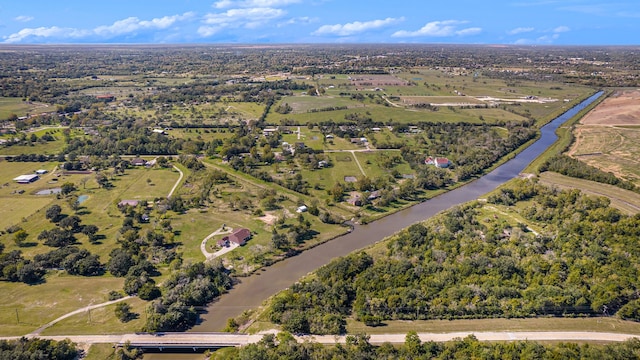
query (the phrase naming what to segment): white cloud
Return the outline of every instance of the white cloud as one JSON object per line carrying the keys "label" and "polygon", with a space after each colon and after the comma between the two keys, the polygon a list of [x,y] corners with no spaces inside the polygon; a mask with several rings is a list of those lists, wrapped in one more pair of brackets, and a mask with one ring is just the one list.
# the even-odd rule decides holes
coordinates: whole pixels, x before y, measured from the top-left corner
{"label": "white cloud", "polygon": [[533,27],[519,27],[508,31],[509,36],[510,35],[514,35],[524,33],[531,32],[535,30]]}
{"label": "white cloud", "polygon": [[214,3],[213,7],[220,9],[230,8],[234,7],[249,8],[267,8],[288,5],[301,2],[298,0],[243,0],[239,1],[229,0],[221,0]]}
{"label": "white cloud", "polygon": [[226,26],[243,22],[251,22],[271,20],[282,16],[286,13],[284,10],[271,8],[251,8],[247,9],[230,9],[223,13],[213,13],[205,15],[204,23],[209,25],[213,24]]}
{"label": "white cloud", "polygon": [[324,25],[311,34],[315,35],[327,35],[348,36],[383,27],[400,22],[404,21],[404,18],[387,18],[380,20],[375,20],[363,22],[357,21],[345,24]]}
{"label": "white cloud", "polygon": [[54,26],[52,27],[26,28],[16,33],[4,37],[4,43],[18,43],[29,37],[50,38],[52,37],[57,38],[79,38],[87,36],[91,34],[90,31],[71,28],[62,28]]}
{"label": "white cloud", "polygon": [[458,36],[467,36],[474,35],[478,34],[482,32],[482,28],[478,27],[474,27],[470,28],[466,28],[458,31],[457,30],[455,34]]}
{"label": "white cloud", "polygon": [[165,29],[171,26],[178,21],[183,21],[191,18],[196,14],[192,12],[188,12],[181,15],[166,16],[161,18],[155,18],[151,20],[141,20],[136,17],[131,17],[121,20],[119,20],[108,26],[99,26],[94,29],[95,33],[102,36],[119,35],[147,29]]}
{"label": "white cloud", "polygon": [[409,31],[403,30],[395,32],[391,37],[435,37],[458,36],[464,36],[477,34],[481,32],[483,28],[476,27],[457,30],[459,25],[467,24],[467,21],[449,20],[444,21],[434,21],[428,23],[417,31]]}
{"label": "white cloud", "polygon": [[196,13],[188,12],[181,15],[166,16],[161,18],[156,18],[149,20],[141,20],[136,17],[131,17],[117,21],[110,25],[99,26],[91,30],[71,28],[63,28],[55,26],[51,27],[29,28],[23,29],[16,33],[3,37],[5,43],[17,43],[29,38],[49,38],[58,40],[84,38],[94,37],[109,38],[138,31],[151,30],[160,30],[169,28],[177,22],[187,20],[194,17]]}
{"label": "white cloud", "polygon": [[318,18],[313,18],[305,16],[306,17],[297,17],[289,19],[286,21],[277,25],[280,27],[287,25],[302,24],[307,25],[318,21]]}
{"label": "white cloud", "polygon": [[14,20],[20,22],[28,22],[34,19],[35,18],[31,16],[21,15],[16,17],[15,16]]}
{"label": "white cloud", "polygon": [[556,27],[553,31],[555,33],[559,33],[566,32],[570,31],[570,28],[566,26],[558,26],[560,27]]}

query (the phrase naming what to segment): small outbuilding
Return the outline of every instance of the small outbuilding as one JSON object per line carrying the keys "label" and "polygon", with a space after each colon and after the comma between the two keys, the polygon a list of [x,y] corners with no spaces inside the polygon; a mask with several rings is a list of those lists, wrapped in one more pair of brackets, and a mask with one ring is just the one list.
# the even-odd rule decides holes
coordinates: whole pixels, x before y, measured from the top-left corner
{"label": "small outbuilding", "polygon": [[139,201],[137,200],[123,200],[118,203],[118,207],[122,207],[129,206],[136,207],[139,203]]}

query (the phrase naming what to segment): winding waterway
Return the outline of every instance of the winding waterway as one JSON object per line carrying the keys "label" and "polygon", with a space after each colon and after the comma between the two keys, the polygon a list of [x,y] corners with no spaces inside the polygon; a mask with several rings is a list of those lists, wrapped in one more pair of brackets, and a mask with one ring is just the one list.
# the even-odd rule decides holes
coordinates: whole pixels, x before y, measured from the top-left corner
{"label": "winding waterway", "polygon": [[511,179],[519,175],[522,170],[557,140],[555,132],[557,128],[599,98],[604,92],[598,92],[572,108],[541,128],[541,135],[539,139],[515,157],[484,176],[468,184],[424,202],[365,225],[356,226],[352,232],[290,258],[275,264],[249,277],[245,278],[226,294],[208,306],[206,313],[201,315],[201,322],[191,330],[198,332],[221,331],[225,326],[228,318],[238,316],[245,310],[258,307],[267,298],[288,287],[303,276],[327,263],[333,258],[346,255],[354,251],[375,243],[412,224],[426,219],[453,206],[476,199]]}

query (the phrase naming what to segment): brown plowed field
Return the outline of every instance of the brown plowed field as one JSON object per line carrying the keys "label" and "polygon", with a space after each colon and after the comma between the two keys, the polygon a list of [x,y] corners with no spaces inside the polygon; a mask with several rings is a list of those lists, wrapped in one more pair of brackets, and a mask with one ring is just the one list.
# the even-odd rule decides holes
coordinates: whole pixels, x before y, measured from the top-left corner
{"label": "brown plowed field", "polygon": [[640,125],[640,88],[633,90],[619,90],[586,115],[580,122],[582,125]]}
{"label": "brown plowed field", "polygon": [[640,186],[640,89],[632,90],[619,90],[587,114],[574,129],[575,140],[567,154],[601,170],[614,173],[618,177],[629,180]]}

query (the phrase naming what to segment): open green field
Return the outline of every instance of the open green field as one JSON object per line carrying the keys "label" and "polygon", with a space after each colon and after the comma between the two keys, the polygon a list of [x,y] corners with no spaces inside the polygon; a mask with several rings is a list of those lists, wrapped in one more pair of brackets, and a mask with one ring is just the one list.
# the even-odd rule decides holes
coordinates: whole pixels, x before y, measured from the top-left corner
{"label": "open green field", "polygon": [[146,308],[149,303],[136,297],[123,301],[131,306],[131,312],[137,314],[136,318],[130,321],[123,323],[114,316],[116,305],[114,304],[80,313],[65,319],[44,330],[41,335],[75,335],[94,334],[98,335],[107,334],[114,334],[131,333],[139,331],[143,328],[146,320]]}
{"label": "open green field", "polygon": [[[39,141],[32,143],[15,145],[0,147],[0,154],[4,155],[37,154],[42,154],[47,155],[58,154],[62,152],[66,146],[65,139],[62,128],[46,128],[32,132],[26,134],[28,140],[33,132],[39,140],[43,135],[48,133],[54,137],[53,141]],[[83,131],[75,129],[70,131],[70,138],[84,137]],[[6,135],[0,138],[9,139],[15,137],[15,135]]]}
{"label": "open green field", "polygon": [[123,279],[104,276],[99,278],[71,276],[63,273],[52,272],[46,276],[46,283],[38,285],[29,285],[18,283],[0,282],[0,291],[3,295],[0,305],[0,332],[3,336],[24,335],[53,320],[67,313],[82,307],[107,301],[108,291],[122,288]]}
{"label": "open green field", "polygon": [[179,177],[179,173],[173,169],[145,169],[135,169],[129,170],[132,174],[132,179],[122,186],[119,196],[122,199],[133,199],[152,200],[159,197],[166,197],[173,186]]}
{"label": "open green field", "polygon": [[632,215],[640,212],[640,194],[611,185],[565,176],[554,172],[547,171],[539,175],[542,183],[553,186],[556,186],[562,189],[578,189],[585,193],[597,196],[605,196],[611,200],[611,205],[624,213]]}
{"label": "open green field", "polygon": [[37,211],[43,208],[52,202],[53,198],[49,196],[44,196],[40,197],[0,197],[0,201],[3,205],[0,209],[0,229],[5,229],[10,226],[18,224],[22,226],[21,222]]}
{"label": "open green field", "polygon": [[[266,121],[271,124],[280,124],[284,122],[290,122],[302,124],[313,123],[318,123],[330,120],[337,122],[345,122],[345,115],[354,114],[358,114],[362,117],[370,117],[373,121],[386,123],[390,121],[405,123],[434,122],[449,122],[490,123],[501,120],[514,121],[520,121],[524,118],[519,115],[510,113],[500,109],[460,109],[444,107],[437,111],[433,111],[413,109],[406,109],[402,107],[387,106],[378,104],[364,102],[360,106],[342,110],[329,111],[312,113],[290,114],[279,114],[271,111]],[[499,117],[494,115],[498,113],[502,114]],[[289,102],[293,108],[295,103]],[[485,120],[479,119],[481,115]],[[491,113],[493,117],[488,117]],[[487,110],[493,110],[488,113]]]}
{"label": "open green field", "polygon": [[[45,217],[43,208],[49,204],[57,203],[61,206],[65,215],[74,213],[64,199],[57,200],[55,195],[31,195],[37,190],[58,187],[62,184],[68,182],[76,184],[78,195],[86,195],[87,199],[81,204],[77,214],[81,219],[83,224],[93,224],[99,227],[99,233],[107,238],[99,244],[89,244],[84,235],[79,234],[77,238],[88,250],[101,256],[101,261],[106,261],[108,254],[115,245],[116,234],[119,226],[122,221],[122,215],[117,209],[116,203],[121,200],[152,200],[158,197],[166,197],[180,175],[173,169],[148,169],[128,169],[124,175],[114,176],[112,180],[113,188],[103,189],[98,187],[93,174],[83,174],[63,175],[58,178],[50,172],[34,183],[24,185],[11,182],[9,186],[0,189],[0,195],[9,203],[13,203],[17,205],[27,204],[15,212],[10,211],[15,207],[3,207],[0,211],[3,216],[1,223],[3,228],[19,223],[30,235],[26,241],[33,242],[42,230],[49,229],[53,226]],[[52,249],[42,245],[22,248],[17,248],[8,235],[3,235],[0,239],[6,246],[6,251],[17,249],[21,250],[27,258]],[[3,162],[2,166],[7,165],[12,171],[33,167],[35,163],[11,163]],[[21,187],[28,191],[23,194],[11,194],[12,189]],[[49,184],[48,179],[59,179],[55,184]],[[89,178],[85,185],[81,185],[82,178]],[[12,220],[25,218],[27,222],[17,222]],[[53,162],[41,164],[53,166]]]}
{"label": "open green field", "polygon": [[28,101],[22,101],[22,98],[4,97],[0,97],[0,120],[8,119],[11,114],[17,115],[18,117],[25,116],[30,113],[49,112],[55,110],[48,107],[48,105],[40,103],[36,103]]}
{"label": "open green field", "polygon": [[466,96],[402,96],[401,99],[401,104],[418,104],[423,103],[436,105],[441,104],[483,104],[484,102],[475,98]]}
{"label": "open green field", "polygon": [[[39,326],[77,308],[106,301],[108,291],[122,289],[123,279],[109,276],[89,277],[72,276],[54,271],[48,274],[44,283],[30,286],[25,284],[4,282],[0,283],[0,290],[3,294],[3,302],[0,307],[0,332],[6,335],[21,335],[33,330]],[[96,244],[89,243],[84,234],[76,234],[80,246],[99,256],[102,263],[107,262],[109,253],[116,245],[117,231],[123,217],[117,209],[115,203],[122,199],[137,199],[152,200],[157,197],[165,197],[178,179],[179,174],[173,169],[144,169],[127,169],[125,175],[112,176],[113,187],[106,189],[99,188],[93,179],[94,175],[81,174],[61,176],[57,185],[67,182],[74,182],[78,189],[77,193],[88,196],[87,200],[82,203],[77,213],[80,217],[83,224],[96,224],[99,228],[98,234],[105,238]],[[28,260],[37,254],[51,251],[52,248],[39,244],[35,239],[42,230],[51,228],[52,224],[45,218],[43,209],[47,204],[56,203],[62,207],[64,215],[74,213],[64,199],[56,199],[55,195],[41,196],[26,194],[9,196],[2,199],[8,203],[24,206],[24,213],[14,212],[3,213],[12,209],[6,206],[2,208],[3,229],[16,222],[4,220],[20,217],[27,218],[27,222],[17,222],[30,234],[26,241],[33,246],[19,248],[14,244],[10,235],[1,235],[0,240],[6,246],[5,251],[20,250]],[[71,318],[49,330],[52,333],[65,333],[74,329],[83,333],[87,328],[106,329],[101,331],[119,332],[124,326],[114,322],[113,315],[113,308],[92,311],[92,323],[86,323],[86,317],[79,315]],[[54,166],[54,163],[11,163],[3,162],[2,166],[13,172],[21,173],[35,165]],[[24,186],[39,189],[44,185],[55,186],[46,182],[47,176],[54,177],[50,172],[43,179]],[[140,321],[127,324],[127,332],[138,327]],[[79,181],[84,177],[91,177],[84,187]],[[7,172],[3,171],[0,176],[11,177]],[[135,310],[142,309],[144,305],[135,305]],[[16,308],[18,310],[19,324],[16,318]]]}
{"label": "open green field", "polygon": [[330,107],[336,107],[343,106],[352,107],[363,106],[359,102],[352,100],[348,97],[334,96],[284,96],[278,104],[289,104],[292,108],[292,112],[297,114],[306,113],[313,109],[320,109]]}

